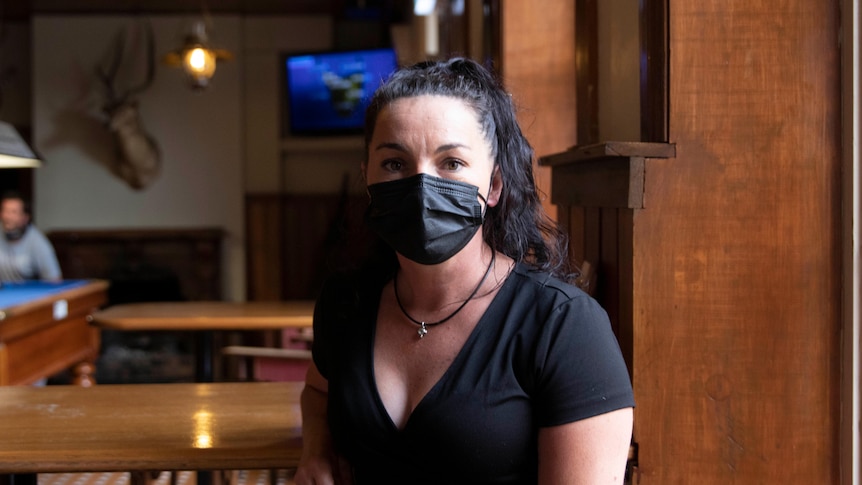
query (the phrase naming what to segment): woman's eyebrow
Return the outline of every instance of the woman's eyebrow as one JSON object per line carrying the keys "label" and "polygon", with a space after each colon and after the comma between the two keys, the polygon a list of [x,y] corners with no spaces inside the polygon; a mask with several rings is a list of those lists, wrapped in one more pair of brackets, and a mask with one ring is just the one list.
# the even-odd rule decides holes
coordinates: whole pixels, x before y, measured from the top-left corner
{"label": "woman's eyebrow", "polygon": [[375,148],[375,150],[387,149],[391,149],[403,152],[407,152],[406,148],[402,145],[398,143],[394,142],[384,142],[379,144]]}
{"label": "woman's eyebrow", "polygon": [[[384,142],[379,144],[375,148],[375,150],[390,149],[406,153],[408,150],[404,146],[399,143],[395,142]],[[438,147],[435,151],[435,153],[440,153],[455,149],[461,148],[469,150],[470,148],[469,146],[461,143],[448,143]]]}
{"label": "woman's eyebrow", "polygon": [[469,146],[461,143],[450,143],[442,145],[435,150],[435,153],[439,153],[455,149],[461,148],[469,150]]}

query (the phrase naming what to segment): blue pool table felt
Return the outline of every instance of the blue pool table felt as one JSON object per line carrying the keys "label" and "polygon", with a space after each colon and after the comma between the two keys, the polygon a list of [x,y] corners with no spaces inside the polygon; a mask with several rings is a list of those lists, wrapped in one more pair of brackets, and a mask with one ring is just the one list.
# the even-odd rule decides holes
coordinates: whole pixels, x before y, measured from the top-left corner
{"label": "blue pool table felt", "polygon": [[67,280],[55,283],[39,281],[32,281],[9,283],[3,283],[0,287],[0,308],[5,309],[40,298],[48,296],[86,284],[87,280]]}

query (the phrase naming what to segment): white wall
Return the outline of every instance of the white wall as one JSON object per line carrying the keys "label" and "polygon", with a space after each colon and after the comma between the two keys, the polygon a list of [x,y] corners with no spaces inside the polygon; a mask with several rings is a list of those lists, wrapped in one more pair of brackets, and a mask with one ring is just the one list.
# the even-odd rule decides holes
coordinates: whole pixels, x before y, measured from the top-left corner
{"label": "white wall", "polygon": [[[99,86],[93,74],[95,65],[105,57],[118,29],[141,27],[141,18],[118,16],[42,16],[33,18],[33,143],[46,162],[34,176],[34,216],[43,230],[61,229],[219,227],[226,232],[223,255],[223,295],[228,299],[241,299],[244,295],[243,221],[242,214],[242,173],[240,72],[236,63],[220,64],[211,88],[200,94],[187,89],[178,70],[158,64],[154,84],[139,96],[141,117],[145,128],[157,141],[162,151],[162,172],[154,183],[143,190],[133,190],[104,167],[112,160],[110,140],[98,118],[101,100]],[[158,58],[179,45],[178,36],[188,17],[152,17]],[[221,47],[236,51],[239,37],[238,19],[215,17],[215,41]],[[132,84],[142,79],[142,72],[129,68],[126,82]],[[143,57],[131,65],[144,66]]]}
{"label": "white wall", "polygon": [[287,139],[283,140],[279,136],[282,111],[280,53],[287,53],[322,51],[332,47],[333,25],[329,17],[311,17],[267,18],[246,18],[244,41],[244,72],[247,137],[246,150],[247,163],[245,188],[248,193],[270,193],[282,191],[289,193],[333,193],[339,190],[343,174],[358,175],[363,152],[361,137]]}
{"label": "white wall", "polygon": [[[246,192],[271,192],[281,189],[302,192],[332,192],[338,189],[342,171],[355,166],[352,155],[346,163],[343,151],[302,156],[280,166],[282,141],[279,136],[280,108],[278,52],[328,49],[332,38],[332,21],[327,17],[264,17],[214,16],[213,45],[233,51],[236,60],[219,64],[210,88],[200,93],[187,88],[179,70],[158,63],[154,84],[139,96],[143,125],[162,148],[162,173],[150,187],[134,191],[104,166],[112,160],[110,140],[100,121],[100,91],[92,70],[105,56],[116,33],[122,28],[141,29],[141,16],[35,16],[32,23],[32,121],[34,145],[46,163],[34,174],[34,216],[43,230],[65,229],[219,227],[225,230],[223,293],[228,300],[244,300],[245,276],[243,197]],[[158,58],[178,46],[180,33],[190,16],[151,16]],[[140,60],[137,69],[124,67],[129,84],[142,79]],[[291,174],[280,188],[278,172]]]}
{"label": "white wall", "polygon": [[245,104],[247,108],[246,181],[245,189],[249,193],[336,193],[340,188],[342,178],[346,173],[354,179],[354,188],[362,186],[358,183],[359,165],[363,156],[362,137],[280,138],[280,127],[283,103],[281,85],[283,81],[279,59],[281,53],[314,52],[332,48],[333,24],[330,17],[247,18],[244,39]]}

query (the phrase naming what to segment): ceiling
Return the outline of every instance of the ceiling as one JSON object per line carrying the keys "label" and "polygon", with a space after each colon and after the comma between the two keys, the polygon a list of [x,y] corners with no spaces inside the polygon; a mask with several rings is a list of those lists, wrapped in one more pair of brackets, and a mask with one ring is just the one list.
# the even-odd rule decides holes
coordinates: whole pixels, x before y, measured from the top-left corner
{"label": "ceiling", "polygon": [[280,15],[329,14],[340,16],[346,13],[377,9],[389,12],[398,11],[403,12],[405,8],[412,9],[412,0],[0,0],[0,19],[19,20],[28,18],[34,14],[96,14],[161,13],[168,14],[200,11],[205,9],[214,14]]}

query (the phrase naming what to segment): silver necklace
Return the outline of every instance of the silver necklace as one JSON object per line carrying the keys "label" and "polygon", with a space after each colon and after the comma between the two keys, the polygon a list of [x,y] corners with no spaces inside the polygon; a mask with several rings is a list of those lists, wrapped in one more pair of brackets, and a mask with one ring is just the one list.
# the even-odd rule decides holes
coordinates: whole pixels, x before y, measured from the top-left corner
{"label": "silver necklace", "polygon": [[467,299],[452,313],[443,319],[436,322],[427,322],[418,320],[414,318],[407,312],[402,303],[398,294],[397,275],[399,271],[396,271],[393,281],[395,298],[398,305],[403,314],[413,323],[420,326],[417,332],[421,340],[428,332],[428,327],[432,327],[444,323],[452,318],[465,307],[467,303],[473,299],[486,280],[491,271],[495,261],[496,252],[492,250],[492,258],[485,273],[479,283],[475,288]]}

